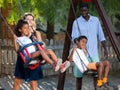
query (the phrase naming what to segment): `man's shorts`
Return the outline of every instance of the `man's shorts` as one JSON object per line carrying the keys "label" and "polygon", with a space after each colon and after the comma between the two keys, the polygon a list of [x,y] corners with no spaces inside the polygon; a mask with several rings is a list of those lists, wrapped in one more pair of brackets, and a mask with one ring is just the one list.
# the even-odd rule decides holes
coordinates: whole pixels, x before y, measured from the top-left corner
{"label": "man's shorts", "polygon": [[[74,75],[76,78],[80,77],[78,78],[83,77],[83,73],[81,73],[79,69],[78,69],[76,65],[74,65]],[[90,58],[88,56],[88,60],[91,61],[91,58],[93,62],[99,62],[100,60],[99,61],[99,57],[100,56],[96,55]]]}

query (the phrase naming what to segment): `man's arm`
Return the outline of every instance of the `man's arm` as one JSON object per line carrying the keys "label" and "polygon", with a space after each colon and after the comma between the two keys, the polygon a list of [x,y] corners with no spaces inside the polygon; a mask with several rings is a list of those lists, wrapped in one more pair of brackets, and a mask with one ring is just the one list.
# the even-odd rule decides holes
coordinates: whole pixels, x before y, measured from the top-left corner
{"label": "man's arm", "polygon": [[106,46],[106,42],[105,38],[101,24],[98,18],[98,31],[97,31],[99,39],[101,42],[102,46],[104,49],[104,55],[106,59],[108,58],[108,54]]}
{"label": "man's arm", "polygon": [[79,31],[77,26],[77,22],[75,20],[73,23],[71,36],[72,38],[72,40],[75,44],[76,39],[79,35]]}

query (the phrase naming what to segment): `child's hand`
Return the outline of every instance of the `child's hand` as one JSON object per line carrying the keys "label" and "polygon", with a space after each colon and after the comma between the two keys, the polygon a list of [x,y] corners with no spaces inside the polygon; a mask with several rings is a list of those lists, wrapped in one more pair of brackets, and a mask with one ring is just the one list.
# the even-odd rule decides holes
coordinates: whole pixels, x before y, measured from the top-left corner
{"label": "child's hand", "polygon": [[84,53],[87,54],[88,52],[87,47],[84,47]]}
{"label": "child's hand", "polygon": [[76,47],[78,46],[74,45],[72,51],[73,52],[78,48]]}

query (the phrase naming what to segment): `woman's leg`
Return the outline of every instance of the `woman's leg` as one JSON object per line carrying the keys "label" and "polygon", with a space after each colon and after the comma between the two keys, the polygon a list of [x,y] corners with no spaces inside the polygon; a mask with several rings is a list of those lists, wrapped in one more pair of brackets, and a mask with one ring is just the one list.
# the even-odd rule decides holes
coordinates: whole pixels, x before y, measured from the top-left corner
{"label": "woman's leg", "polygon": [[37,81],[35,80],[30,82],[31,90],[37,90],[38,86],[37,88]]}
{"label": "woman's leg", "polygon": [[13,90],[19,90],[20,86],[22,80],[19,78],[15,77],[13,86]]}

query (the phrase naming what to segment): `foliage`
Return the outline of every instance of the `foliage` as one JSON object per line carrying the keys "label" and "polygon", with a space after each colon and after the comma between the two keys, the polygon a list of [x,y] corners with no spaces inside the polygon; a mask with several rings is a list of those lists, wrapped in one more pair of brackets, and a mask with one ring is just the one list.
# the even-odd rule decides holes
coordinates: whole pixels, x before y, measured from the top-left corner
{"label": "foliage", "polygon": [[[8,18],[9,23],[14,24],[15,24],[18,19],[26,12],[30,12],[35,14],[36,18],[39,18],[41,22],[46,23],[44,22],[49,21],[51,23],[58,23],[58,22],[63,26],[65,27],[67,22],[68,17],[68,13],[70,4],[70,0],[0,0],[0,7],[6,8],[7,6],[11,6],[11,10]],[[120,0],[111,0],[105,1],[107,0],[102,0],[103,5],[109,18],[115,18],[116,14],[118,16],[120,16],[120,10],[119,12],[120,4],[119,6]],[[97,13],[93,4],[91,2],[90,4],[90,8],[93,10],[90,10],[90,13],[96,15],[97,15]]]}

